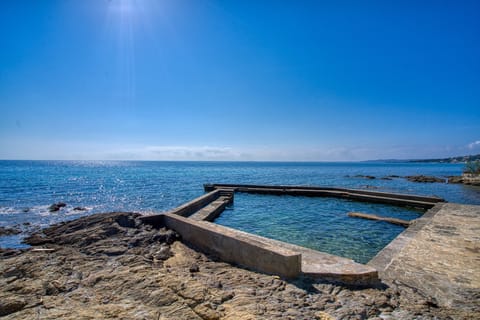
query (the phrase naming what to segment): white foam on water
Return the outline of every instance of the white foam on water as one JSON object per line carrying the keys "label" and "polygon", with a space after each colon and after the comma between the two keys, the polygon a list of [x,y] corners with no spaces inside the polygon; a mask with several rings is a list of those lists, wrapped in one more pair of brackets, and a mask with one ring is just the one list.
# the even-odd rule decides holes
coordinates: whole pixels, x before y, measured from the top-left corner
{"label": "white foam on water", "polygon": [[13,214],[18,213],[18,209],[17,208],[9,207],[0,207],[0,214]]}
{"label": "white foam on water", "polygon": [[71,206],[67,206],[67,207],[61,209],[59,212],[61,211],[66,215],[71,215],[86,214],[88,213],[94,209],[93,207],[80,207],[86,210],[75,210],[76,207]]}
{"label": "white foam on water", "polygon": [[31,207],[0,207],[0,214],[10,215],[15,214],[19,214],[38,215],[44,217],[50,216],[67,215],[72,215],[77,214],[88,213],[92,211],[94,207],[81,206],[83,207],[80,207],[86,210],[75,210],[78,206],[67,205],[66,207],[61,208],[57,211],[51,212],[50,209],[50,205],[39,205]]}

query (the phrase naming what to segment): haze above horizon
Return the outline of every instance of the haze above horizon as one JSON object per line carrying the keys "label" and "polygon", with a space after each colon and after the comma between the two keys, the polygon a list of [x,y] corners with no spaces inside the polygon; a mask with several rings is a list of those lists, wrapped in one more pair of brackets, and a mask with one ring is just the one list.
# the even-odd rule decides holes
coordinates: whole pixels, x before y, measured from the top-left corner
{"label": "haze above horizon", "polygon": [[170,160],[341,161],[438,158],[480,153],[480,1],[402,2],[394,4],[383,1],[351,2],[283,1],[143,0],[23,1],[8,0],[0,2],[0,159],[117,160]]}

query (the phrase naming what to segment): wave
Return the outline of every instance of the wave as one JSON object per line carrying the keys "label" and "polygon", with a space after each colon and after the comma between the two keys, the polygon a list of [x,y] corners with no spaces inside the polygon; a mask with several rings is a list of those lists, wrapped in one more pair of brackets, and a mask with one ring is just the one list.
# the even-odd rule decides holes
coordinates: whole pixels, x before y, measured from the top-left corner
{"label": "wave", "polygon": [[82,207],[70,205],[66,205],[65,207],[61,208],[57,211],[50,211],[50,205],[36,205],[38,206],[26,207],[16,207],[6,206],[0,207],[0,215],[37,215],[45,217],[49,216],[68,215],[76,215],[84,213],[85,214],[91,213],[95,209],[92,206]]}

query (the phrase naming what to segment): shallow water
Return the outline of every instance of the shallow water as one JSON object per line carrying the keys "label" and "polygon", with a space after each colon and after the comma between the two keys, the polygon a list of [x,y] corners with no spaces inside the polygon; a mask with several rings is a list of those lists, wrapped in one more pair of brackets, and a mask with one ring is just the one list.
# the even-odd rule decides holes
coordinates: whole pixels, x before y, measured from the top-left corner
{"label": "shallow water", "polygon": [[[409,182],[401,177],[390,180],[355,178],[350,177],[358,174],[375,176],[379,178],[390,175],[402,176],[420,174],[440,176],[460,175],[463,165],[457,164],[373,163],[292,163],[270,162],[147,162],[125,161],[0,161],[0,226],[16,226],[26,231],[36,228],[94,213],[113,211],[161,212],[175,207],[203,194],[203,183],[283,184],[333,186],[441,196],[451,202],[480,204],[480,188],[440,183],[426,184]],[[343,217],[347,211],[359,211],[384,214],[390,216],[397,214],[414,214],[389,206],[363,207],[368,204],[334,199],[255,196],[238,194],[235,199],[234,209],[223,214],[219,222],[229,224],[225,219],[231,214],[237,219],[251,219],[251,215],[260,215],[272,225],[257,226],[255,232],[277,238],[283,237],[294,242],[327,251],[325,248],[346,256],[363,248],[382,247],[401,231],[401,227],[377,227],[385,224]],[[20,247],[19,237],[0,237],[0,247]],[[55,213],[48,212],[48,206],[59,201],[67,203],[67,207]],[[274,224],[273,216],[285,217],[291,222]],[[354,246],[355,240],[345,240],[357,234],[355,239],[366,238]],[[310,231],[324,225],[328,225],[327,231]],[[355,258],[363,261],[367,255],[360,253]],[[87,211],[73,211],[76,206],[85,207]],[[282,210],[270,209],[277,206]],[[386,239],[377,242],[372,239]]]}
{"label": "shallow water", "polygon": [[348,217],[347,213],[351,211],[357,211],[409,220],[421,217],[422,211],[387,205],[351,201],[344,199],[262,195],[256,195],[241,193],[236,193],[234,205],[214,221],[219,224],[267,237],[296,244],[317,250],[353,259],[362,263],[366,263],[398,234],[403,231],[403,227],[384,222],[361,219]]}

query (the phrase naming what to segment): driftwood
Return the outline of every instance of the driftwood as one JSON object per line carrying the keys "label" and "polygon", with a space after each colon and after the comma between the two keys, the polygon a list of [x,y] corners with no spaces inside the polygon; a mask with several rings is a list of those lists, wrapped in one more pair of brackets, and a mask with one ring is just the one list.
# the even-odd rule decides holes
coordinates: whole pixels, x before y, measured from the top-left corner
{"label": "driftwood", "polygon": [[349,212],[348,215],[350,217],[364,218],[365,219],[383,221],[402,226],[407,227],[410,225],[410,221],[401,219],[385,217],[378,216],[376,215],[357,212]]}

